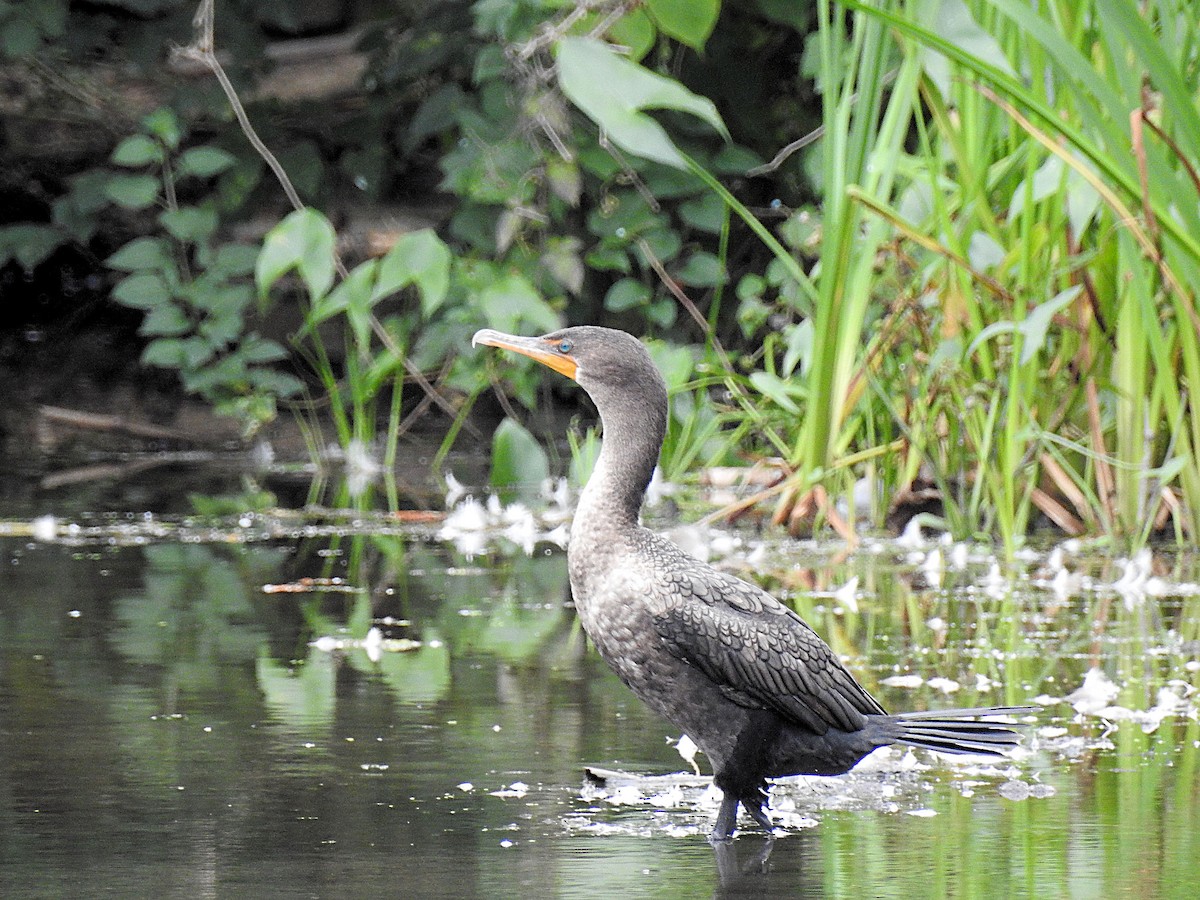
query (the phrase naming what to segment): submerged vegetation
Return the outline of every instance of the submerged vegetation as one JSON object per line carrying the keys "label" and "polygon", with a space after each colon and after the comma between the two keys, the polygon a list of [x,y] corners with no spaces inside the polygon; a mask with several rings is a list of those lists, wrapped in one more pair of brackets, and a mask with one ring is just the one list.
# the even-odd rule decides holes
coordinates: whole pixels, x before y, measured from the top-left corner
{"label": "submerged vegetation", "polygon": [[[114,203],[128,215],[153,212],[146,234],[107,257],[118,302],[146,311],[144,363],[178,369],[186,386],[257,425],[300,385],[270,369],[280,345],[255,335],[264,309],[303,296],[292,344],[311,394],[326,398],[340,445],[394,463],[397,432],[430,407],[448,415],[447,449],[480,396],[493,384],[511,421],[496,440],[499,483],[538,477],[546,468],[509,399],[530,409],[542,401],[539,373],[465,354],[468,336],[479,326],[530,332],[599,319],[651,337],[675,399],[663,470],[677,481],[712,463],[769,463],[776,482],[755,497],[795,534],[829,523],[846,535],[882,524],[899,498],[923,492],[934,521],[957,538],[999,538],[1009,555],[1038,527],[1135,546],[1157,536],[1193,542],[1200,524],[1200,414],[1193,394],[1200,383],[1200,116],[1197,112],[1200,12],[1189,0],[1051,0],[1034,8],[1018,0],[773,3],[761,0],[544,3],[507,0],[484,4],[444,2],[397,37],[379,22],[366,29],[368,112],[347,118],[343,142],[299,151],[276,126],[270,134],[296,203],[325,204],[331,180],[346,179],[371,202],[403,191],[405,167],[435,163],[454,205],[441,232],[412,230],[347,270],[332,225],[312,209],[293,212],[268,235],[257,263],[259,310],[253,310],[244,249],[218,241],[222,228],[279,187],[235,130],[208,144],[158,111],[121,142],[106,169],[66,180],[44,219],[0,226],[0,258],[33,271],[70,242],[94,246]],[[34,20],[0,19],[1,51],[33,79],[32,51],[56,51],[68,12],[45,0]],[[581,469],[594,438],[575,439]],[[270,106],[255,105],[250,116],[271,123]],[[242,100],[208,97],[210,110]],[[177,181],[194,180],[179,201]]]}

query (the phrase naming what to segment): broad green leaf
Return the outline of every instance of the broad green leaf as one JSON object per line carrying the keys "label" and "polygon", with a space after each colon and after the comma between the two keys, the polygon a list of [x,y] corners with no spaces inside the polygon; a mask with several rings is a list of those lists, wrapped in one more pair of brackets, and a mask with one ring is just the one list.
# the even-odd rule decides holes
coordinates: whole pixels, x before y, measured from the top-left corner
{"label": "broad green leaf", "polygon": [[247,374],[247,379],[255,389],[269,391],[279,397],[289,397],[304,391],[305,383],[293,375],[270,368],[253,368]]}
{"label": "broad green leaf", "polygon": [[1028,314],[1018,327],[1024,337],[1020,362],[1023,365],[1030,361],[1044,345],[1047,333],[1052,322],[1053,316],[1074,300],[1082,290],[1082,285],[1074,285],[1059,293],[1053,298],[1038,306]]}
{"label": "broad green leaf", "polygon": [[66,242],[66,236],[58,229],[49,225],[24,223],[0,227],[0,268],[10,260],[16,260],[26,272],[31,272],[44,261],[60,246]]}
{"label": "broad green leaf", "polygon": [[549,332],[559,327],[559,317],[528,280],[521,275],[510,273],[499,277],[480,292],[478,301],[487,319],[488,326],[501,331],[517,333],[526,328],[540,332]]}
{"label": "broad green leaf", "polygon": [[164,338],[153,341],[144,349],[141,358],[142,364],[168,368],[183,368],[187,357],[182,339],[173,338]]}
{"label": "broad green leaf", "polygon": [[[980,27],[962,0],[927,0],[922,17],[936,34],[979,59],[1010,75],[1015,75],[1004,53],[993,36]],[[949,64],[945,56],[934,50],[923,48],[923,68],[943,96],[950,96],[951,78]]]}
{"label": "broad green leaf", "polygon": [[620,312],[639,307],[648,303],[651,297],[650,288],[642,282],[633,278],[622,278],[610,287],[604,298],[604,308],[612,312]]}
{"label": "broad green leaf", "polygon": [[211,209],[188,206],[164,211],[159,217],[159,221],[168,232],[178,240],[191,243],[198,243],[210,237],[217,229],[217,217],[215,212]]}
{"label": "broad green leaf", "polygon": [[[1021,214],[1027,197],[1035,203],[1054,195],[1056,204],[1066,203],[1068,217],[1074,234],[1083,234],[1099,207],[1101,199],[1095,188],[1075,168],[1068,168],[1060,157],[1050,154],[1033,175],[1028,189],[1024,181],[1018,184],[1013,192],[1008,214],[1008,219],[1015,219]],[[1080,158],[1081,164],[1090,169],[1094,168],[1087,160]]]}
{"label": "broad green leaf", "polygon": [[647,341],[647,348],[655,365],[662,374],[670,392],[674,393],[684,388],[691,377],[695,364],[692,352],[688,347],[676,346],[660,340]]}
{"label": "broad green leaf", "polygon": [[631,269],[631,263],[627,251],[620,247],[609,247],[601,245],[589,252],[586,257],[586,262],[589,268],[599,270],[613,270],[628,273]]}
{"label": "broad green leaf", "polygon": [[716,23],[720,9],[720,0],[645,0],[645,7],[661,32],[697,50],[702,50]]}
{"label": "broad green leaf", "polygon": [[160,107],[144,117],[142,121],[142,127],[148,132],[156,137],[171,150],[177,149],[181,138],[181,131],[177,117],[174,111],[168,107]]}
{"label": "broad green leaf", "polygon": [[607,32],[609,39],[629,49],[628,57],[637,63],[653,48],[657,38],[657,30],[652,20],[643,7],[635,6],[615,23]]}
{"label": "broad green leaf", "polygon": [[124,245],[104,262],[108,267],[122,271],[141,271],[151,269],[156,269],[163,272],[173,270],[174,264],[161,238],[142,237],[134,240]]}
{"label": "broad green leaf", "polygon": [[258,251],[256,247],[239,244],[223,244],[217,250],[215,256],[207,271],[221,277],[230,277],[248,275],[254,273]]}
{"label": "broad green leaf", "polygon": [[243,317],[235,313],[225,310],[205,317],[197,330],[198,334],[215,347],[226,348],[235,343],[241,335],[244,322]]}
{"label": "broad green leaf", "polygon": [[369,260],[352,269],[346,278],[325,295],[315,300],[309,313],[305,318],[304,332],[338,314],[345,314],[359,347],[366,347],[370,342],[372,296],[379,264],[379,260]]}
{"label": "broad green leaf", "polygon": [[580,37],[565,37],[557,45],[558,77],[560,87],[569,99],[601,128],[612,142],[628,153],[681,169],[688,169],[686,161],[658,122],[643,111],[647,109],[672,109],[692,114],[707,122],[728,140],[728,132],[712,101],[693,93],[677,81],[658,75],[617,54],[601,41]]}
{"label": "broad green leaf", "polygon": [[511,499],[514,495],[533,496],[539,491],[542,483],[550,474],[545,452],[528,430],[511,418],[506,418],[497,429],[493,438],[490,483],[506,499]]}
{"label": "broad green leaf", "polygon": [[575,160],[567,161],[555,155],[546,160],[545,168],[547,181],[553,194],[566,202],[573,207],[578,206],[582,188],[582,179],[579,167]]}
{"label": "broad green leaf", "polygon": [[144,209],[154,204],[158,198],[160,186],[158,179],[148,175],[128,175],[118,174],[110,176],[104,188],[105,194],[111,201],[126,209],[135,210]]}
{"label": "broad green leaf", "polygon": [[745,301],[751,298],[760,298],[766,289],[766,283],[762,276],[752,273],[748,273],[739,280],[735,290],[737,298],[741,301]]}
{"label": "broad green leaf", "polygon": [[288,356],[288,351],[275,341],[264,338],[251,332],[246,338],[241,345],[240,351],[247,362],[254,363],[272,362],[284,359]]}
{"label": "broad green leaf", "polygon": [[697,251],[689,256],[682,266],[674,273],[676,278],[685,285],[697,287],[712,287],[724,283],[728,278],[719,257],[706,251]]}
{"label": "broad green leaf", "polygon": [[151,310],[164,306],[170,306],[170,291],[160,275],[150,272],[138,272],[123,279],[114,286],[111,296],[123,305],[138,309]]}
{"label": "broad green leaf", "polygon": [[981,330],[968,347],[966,353],[967,357],[971,356],[980,345],[993,338],[1005,333],[1019,333],[1024,338],[1019,363],[1023,365],[1029,362],[1043,347],[1053,316],[1075,299],[1082,290],[1082,285],[1073,285],[1030,311],[1021,322],[1005,321],[995,322]]}
{"label": "broad green leaf", "polygon": [[682,240],[677,230],[670,228],[654,228],[643,235],[644,244],[640,242],[634,247],[634,252],[647,268],[650,264],[647,254],[652,256],[660,262],[668,262],[676,258],[682,249]]}
{"label": "broad green leaf", "polygon": [[265,296],[280,277],[295,269],[305,283],[314,304],[327,294],[334,281],[336,236],[333,228],[325,217],[316,210],[306,208],[289,214],[267,234],[258,258],[255,274],[260,296]]}
{"label": "broad green leaf", "polygon": [[160,145],[151,138],[143,134],[135,134],[126,138],[119,143],[111,155],[110,159],[113,164],[134,168],[143,166],[161,161],[162,154]]}
{"label": "broad green leaf", "polygon": [[651,304],[645,309],[645,315],[650,322],[665,330],[670,328],[674,323],[677,316],[677,304],[671,299],[664,298]]}
{"label": "broad green leaf", "polygon": [[464,92],[455,82],[438,88],[423,101],[409,120],[404,137],[404,148],[407,153],[411,153],[424,141],[431,136],[442,132],[455,121],[455,113],[469,103]]}
{"label": "broad green leaf", "polygon": [[795,392],[795,386],[771,373],[764,371],[755,371],[750,376],[751,383],[757,391],[777,405],[786,412],[795,415],[800,415],[800,409],[791,395]]}
{"label": "broad green leaf", "polygon": [[435,311],[445,299],[449,286],[450,267],[452,255],[445,243],[430,229],[426,228],[402,236],[387,254],[380,260],[378,277],[371,296],[372,304],[410,284],[416,284],[420,293],[422,314],[427,317]]}
{"label": "broad green leaf", "polygon": [[193,146],[192,150],[186,150],[179,158],[178,172],[180,176],[185,175],[193,175],[197,178],[211,178],[215,175],[219,175],[239,160],[227,150],[223,150],[217,146]]}
{"label": "broad green leaf", "polygon": [[585,274],[585,268],[579,253],[581,244],[578,238],[567,237],[548,239],[543,253],[540,258],[541,263],[555,280],[573,294],[579,295],[582,291]]}
{"label": "broad green leaf", "polygon": [[253,291],[249,285],[241,282],[232,283],[220,278],[214,278],[207,273],[185,285],[175,293],[183,295],[194,307],[207,313],[221,315],[234,315],[240,318],[253,299]]}
{"label": "broad green leaf", "polygon": [[786,331],[786,344],[787,348],[782,362],[781,371],[784,375],[791,375],[799,364],[802,374],[807,372],[813,356],[814,327],[812,318],[807,318],[799,323],[788,327]]}
{"label": "broad green leaf", "polygon": [[171,303],[164,303],[152,307],[138,329],[139,333],[144,336],[167,337],[175,337],[188,333],[191,329],[191,323],[187,317],[177,306]]}
{"label": "broad green leaf", "polygon": [[722,199],[714,193],[707,192],[701,196],[687,201],[680,206],[679,213],[680,217],[688,226],[697,230],[713,233],[719,233],[723,226],[726,215],[726,208]]}

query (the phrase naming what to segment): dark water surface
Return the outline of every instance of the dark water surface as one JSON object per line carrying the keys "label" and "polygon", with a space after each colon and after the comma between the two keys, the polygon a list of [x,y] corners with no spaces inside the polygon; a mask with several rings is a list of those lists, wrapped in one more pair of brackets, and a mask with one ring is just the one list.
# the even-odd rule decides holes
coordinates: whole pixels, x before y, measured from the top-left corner
{"label": "dark water surface", "polygon": [[[735,570],[769,572],[763,583],[789,597],[890,709],[1043,702],[1019,757],[999,764],[954,763],[888,750],[849,777],[777,786],[771,801],[781,828],[765,864],[763,836],[747,832],[719,855],[704,840],[714,808],[694,778],[583,788],[585,765],[648,775],[691,770],[667,741],[678,733],[643,710],[586,646],[568,603],[564,553],[552,543],[534,539],[529,556],[510,541],[484,534],[482,551],[470,557],[429,528],[272,529],[256,518],[197,529],[118,518],[35,541],[10,524],[0,543],[0,897],[624,897],[793,896],[888,897],[1194,897],[1200,893],[1200,805],[1196,687],[1200,680],[1200,605],[1195,558],[1156,554],[1140,574],[1122,562],[1043,554],[998,569],[980,548],[874,546],[840,561],[831,550],[790,544],[756,552],[748,541],[727,556]],[[834,595],[853,576],[859,586]]]}

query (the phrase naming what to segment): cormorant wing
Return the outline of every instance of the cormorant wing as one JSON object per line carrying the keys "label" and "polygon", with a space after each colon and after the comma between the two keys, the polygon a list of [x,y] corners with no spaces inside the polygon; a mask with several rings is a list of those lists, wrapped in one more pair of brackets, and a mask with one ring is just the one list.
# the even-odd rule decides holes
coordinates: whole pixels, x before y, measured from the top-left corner
{"label": "cormorant wing", "polygon": [[708,675],[729,698],[742,705],[771,708],[787,719],[822,735],[831,727],[851,732],[863,728],[865,715],[886,713],[876,700],[856,681],[828,646],[795,612],[761,589],[685,557],[686,565],[660,572],[666,594],[655,615],[656,629],[671,652]]}

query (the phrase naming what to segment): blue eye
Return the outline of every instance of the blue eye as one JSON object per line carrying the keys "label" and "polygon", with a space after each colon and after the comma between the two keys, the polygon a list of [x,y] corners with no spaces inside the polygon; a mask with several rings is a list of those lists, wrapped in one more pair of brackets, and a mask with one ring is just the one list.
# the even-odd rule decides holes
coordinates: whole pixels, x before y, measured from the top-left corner
{"label": "blue eye", "polygon": [[565,354],[569,353],[573,348],[573,343],[567,339],[562,339],[557,346],[558,352]]}

